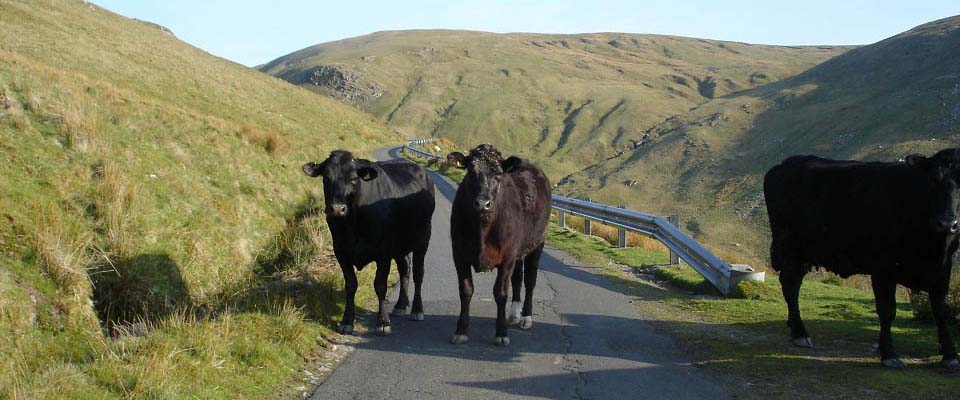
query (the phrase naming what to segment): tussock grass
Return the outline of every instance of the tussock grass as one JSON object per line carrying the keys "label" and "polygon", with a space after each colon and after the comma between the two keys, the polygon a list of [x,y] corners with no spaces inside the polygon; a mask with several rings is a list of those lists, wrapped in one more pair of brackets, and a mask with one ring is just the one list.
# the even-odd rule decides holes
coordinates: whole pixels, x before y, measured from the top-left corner
{"label": "tussock grass", "polygon": [[[396,135],[358,111],[200,51],[147,24],[123,18],[80,0],[0,1],[0,24],[9,40],[0,42],[0,152],[5,158],[0,175],[0,329],[0,398],[90,397],[94,398],[147,397],[256,398],[274,395],[277,388],[298,381],[294,371],[304,364],[304,355],[319,348],[341,308],[339,268],[327,256],[330,238],[320,216],[297,217],[306,197],[313,206],[323,201],[319,184],[304,177],[299,167],[305,161],[321,159],[333,148],[345,148],[363,154],[372,148],[399,141]],[[275,260],[277,254],[290,254],[269,273],[263,273],[264,260]],[[368,275],[358,297],[361,304],[373,297]]]}

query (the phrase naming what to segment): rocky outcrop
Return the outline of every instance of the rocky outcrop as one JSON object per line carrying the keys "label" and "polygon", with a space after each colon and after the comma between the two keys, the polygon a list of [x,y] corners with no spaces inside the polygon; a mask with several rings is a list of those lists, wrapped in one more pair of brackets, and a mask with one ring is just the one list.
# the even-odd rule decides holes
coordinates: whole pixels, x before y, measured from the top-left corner
{"label": "rocky outcrop", "polygon": [[330,96],[342,101],[356,105],[361,105],[383,96],[384,90],[378,83],[364,80],[365,71],[352,70],[340,65],[320,65],[302,72],[293,79],[283,78],[295,84],[302,85],[309,85],[324,88]]}

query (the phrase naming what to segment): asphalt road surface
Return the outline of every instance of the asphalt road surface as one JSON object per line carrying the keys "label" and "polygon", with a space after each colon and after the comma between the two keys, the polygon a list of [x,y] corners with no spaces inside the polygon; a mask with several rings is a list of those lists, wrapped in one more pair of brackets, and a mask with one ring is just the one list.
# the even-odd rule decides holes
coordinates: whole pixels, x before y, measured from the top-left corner
{"label": "asphalt road surface", "polygon": [[[581,265],[569,255],[548,246],[542,258],[535,293],[534,324],[531,330],[510,329],[510,346],[498,347],[493,344],[496,312],[492,291],[495,273],[475,274],[475,291],[471,309],[470,341],[462,345],[450,344],[459,312],[459,297],[449,235],[449,218],[456,185],[440,174],[433,174],[437,199],[430,246],[426,259],[423,295],[426,316],[424,321],[412,321],[405,317],[392,317],[392,335],[384,337],[365,332],[356,339],[355,349],[312,395],[312,399],[493,399],[536,398],[561,399],[617,399],[621,398],[670,399],[723,399],[729,397],[720,386],[695,368],[669,337],[655,333],[653,327],[642,320],[626,295],[620,293],[610,281],[590,267]],[[376,150],[375,155],[380,160],[400,157],[399,147]],[[394,289],[390,297],[395,301],[399,293]],[[370,286],[358,290],[373,290]]]}

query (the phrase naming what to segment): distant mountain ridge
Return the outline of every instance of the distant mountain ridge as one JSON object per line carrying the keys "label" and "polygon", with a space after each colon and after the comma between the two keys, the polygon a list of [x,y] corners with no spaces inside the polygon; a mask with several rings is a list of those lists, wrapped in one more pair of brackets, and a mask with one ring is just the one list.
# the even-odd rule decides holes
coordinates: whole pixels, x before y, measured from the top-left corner
{"label": "distant mountain ridge", "polygon": [[261,65],[260,70],[365,109],[409,137],[443,136],[464,144],[490,142],[538,161],[555,175],[570,173],[643,141],[643,133],[663,120],[682,113],[718,97],[789,77],[851,48],[842,46],[782,47],[669,36],[614,33],[597,33],[564,35],[519,33],[501,34],[474,31],[416,30],[383,32],[312,46]]}

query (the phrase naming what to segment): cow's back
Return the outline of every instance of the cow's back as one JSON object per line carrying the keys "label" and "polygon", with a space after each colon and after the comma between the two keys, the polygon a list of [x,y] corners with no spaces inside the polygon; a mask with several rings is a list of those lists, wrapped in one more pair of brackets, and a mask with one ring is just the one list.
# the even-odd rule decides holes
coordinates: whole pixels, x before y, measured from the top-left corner
{"label": "cow's back", "polygon": [[353,236],[351,245],[358,267],[382,257],[396,257],[410,252],[415,246],[427,244],[431,233],[432,217],[435,207],[434,186],[423,167],[406,161],[387,161],[375,163],[379,176],[371,181],[363,182],[355,203],[356,215],[350,220]]}
{"label": "cow's back", "polygon": [[549,220],[551,195],[551,188],[548,179],[540,169],[525,160],[511,171],[504,176],[512,182],[505,186],[506,193],[501,193],[501,196],[506,195],[515,201],[509,209],[509,215],[503,215],[502,222],[511,224],[512,228],[523,234],[519,239],[522,244],[518,252],[521,256],[526,254],[543,243],[545,230]]}
{"label": "cow's back", "polygon": [[[897,265],[918,241],[915,237],[922,230],[921,225],[927,205],[924,190],[926,179],[906,164],[828,160],[812,156],[795,156],[770,169],[765,176],[763,186],[773,240],[772,252],[806,266],[822,266],[843,276],[868,272],[878,264]],[[777,262],[773,262],[775,269],[783,267]]]}

